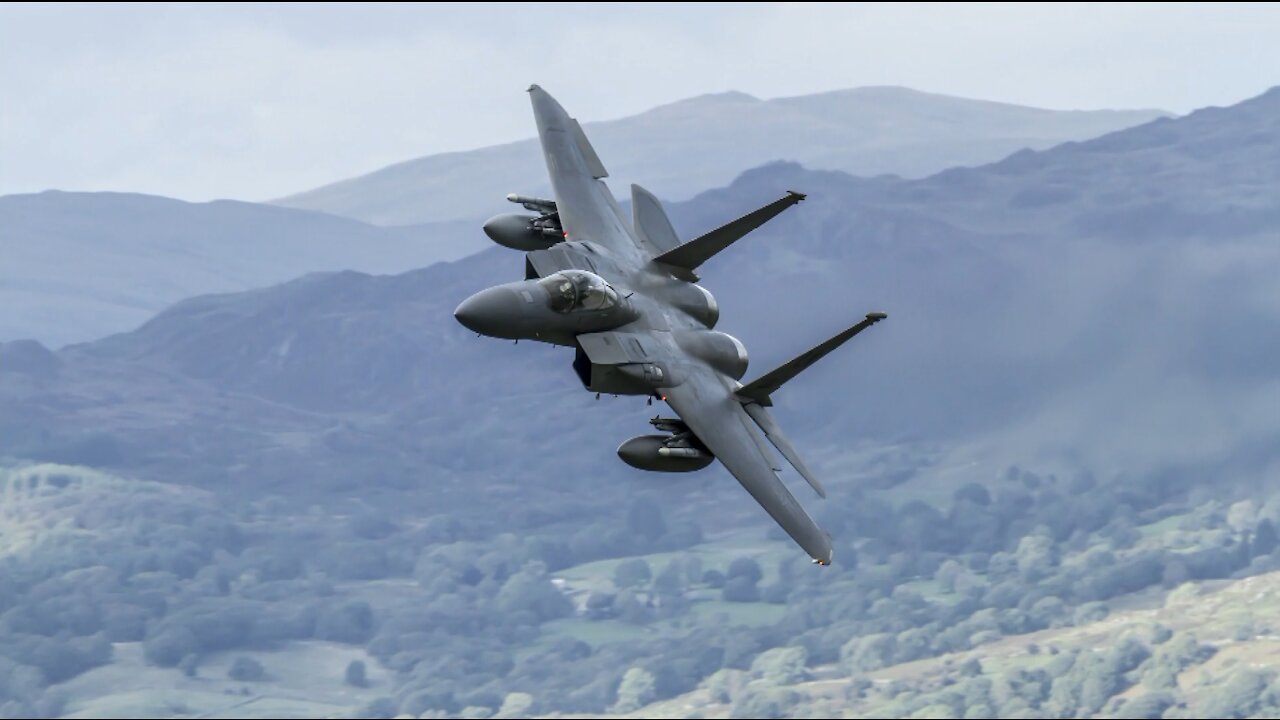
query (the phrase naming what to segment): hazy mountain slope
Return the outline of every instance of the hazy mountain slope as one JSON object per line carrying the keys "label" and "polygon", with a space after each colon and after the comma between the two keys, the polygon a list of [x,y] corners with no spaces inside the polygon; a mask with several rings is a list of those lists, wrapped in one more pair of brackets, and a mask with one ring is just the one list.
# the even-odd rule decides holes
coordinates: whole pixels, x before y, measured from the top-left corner
{"label": "hazy mountain slope", "polygon": [[[810,192],[810,199],[708,265],[703,281],[721,300],[721,328],[746,340],[755,376],[872,309],[887,309],[891,319],[780,392],[778,417],[837,486],[864,472],[848,460],[852,438],[919,443],[969,441],[987,449],[967,472],[986,476],[1020,457],[1107,469],[1231,468],[1242,472],[1274,461],[1280,428],[1280,370],[1265,358],[1280,356],[1280,310],[1272,281],[1280,266],[1278,199],[1265,191],[1275,184],[1278,90],[1230,108],[1207,110],[1042,153],[1024,153],[997,164],[915,180],[871,179],[776,164],[745,174],[733,185],[672,208],[684,232],[704,230],[792,187]],[[55,372],[0,375],[11,450],[80,462],[86,438],[113,448],[116,463],[264,482],[292,484],[304,467],[309,487],[322,478],[417,477],[433,466],[461,490],[469,476],[508,477],[553,470],[566,480],[554,487],[519,487],[517,493],[608,493],[609,478],[635,477],[612,456],[615,443],[644,430],[653,411],[634,398],[594,400],[577,387],[566,350],[476,338],[457,326],[449,311],[471,291],[521,274],[519,254],[497,249],[455,262],[387,278],[345,273],[318,275],[255,292],[193,299],[163,313],[137,331],[57,353]],[[717,469],[682,487],[731,489]],[[0,352],[31,358],[37,349],[7,347]]]}
{"label": "hazy mountain slope", "polygon": [[[931,94],[895,87],[870,87],[764,101],[738,92],[700,96],[613,121],[586,123],[586,130],[610,172],[613,187],[625,193],[631,182],[639,182],[667,200],[680,200],[710,187],[723,186],[744,170],[774,160],[793,160],[812,168],[840,170],[865,177],[887,172],[915,178],[953,166],[990,162],[1023,148],[1045,148],[1064,141],[1084,139],[1151,120],[1165,113],[1152,110],[1116,111],[1055,111]],[[280,205],[324,211],[380,224],[401,224],[486,217],[502,210],[501,198],[510,192],[537,194],[549,190],[535,139],[510,144],[420,158],[278,200]]]}
{"label": "hazy mountain slope", "polygon": [[[394,276],[320,272],[267,288],[191,298],[163,311],[134,331],[53,352],[32,341],[0,343],[0,465],[6,456],[60,463],[34,467],[20,459],[5,483],[6,582],[0,583],[0,652],[11,660],[12,715],[239,712],[325,714],[372,697],[359,716],[511,715],[640,707],[653,698],[680,698],[679,712],[760,717],[845,711],[877,717],[1055,717],[1274,714],[1274,575],[1190,602],[1180,584],[1272,574],[1280,562],[1275,468],[1280,466],[1280,326],[1277,168],[1280,90],[1244,103],[912,182],[769,164],[671,210],[687,236],[797,187],[810,199],[705,266],[704,284],[719,295],[723,328],[747,341],[755,376],[875,308],[891,317],[775,394],[777,417],[830,490],[820,503],[790,473],[784,476],[838,544],[834,566],[815,569],[722,469],[671,477],[630,470],[613,451],[663,408],[581,392],[566,349],[474,337],[449,314],[470,291],[522,275],[523,257],[501,248]],[[370,691],[345,689],[342,664],[368,655],[379,663]],[[268,676],[223,699],[231,667],[254,659]]]}
{"label": "hazy mountain slope", "polygon": [[54,346],[132,329],[161,309],[190,295],[246,289],[280,282],[310,271],[354,269],[377,273],[398,272],[456,256],[478,230],[449,224],[386,229],[319,213],[232,201],[194,204],[160,197],[133,194],[48,192],[0,197],[0,244],[5,250],[0,272],[0,340],[32,337]]}
{"label": "hazy mountain slope", "polygon": [[[509,145],[424,158],[281,202],[286,205],[374,220],[385,228],[324,214],[230,201],[194,204],[157,197],[114,193],[48,193],[0,197],[0,241],[7,253],[0,274],[0,341],[32,336],[53,347],[131,329],[167,304],[196,294],[240,290],[280,282],[310,271],[349,269],[375,273],[398,272],[456,258],[485,246],[477,225],[487,215],[510,209],[500,198],[510,190],[545,191],[544,168],[534,140]],[[870,175],[888,171],[917,175],[951,165],[994,160],[1022,147],[1044,147],[1066,139],[1087,137],[1154,118],[1156,112],[1060,112],[930,95],[898,88],[868,88],[765,102],[737,93],[701,97],[592,127],[592,136],[615,170],[614,187],[626,194],[626,177],[642,178],[663,196],[677,198],[730,181],[740,171],[774,158],[798,159],[816,168],[833,167]],[[391,211],[353,209],[367,205]]]}

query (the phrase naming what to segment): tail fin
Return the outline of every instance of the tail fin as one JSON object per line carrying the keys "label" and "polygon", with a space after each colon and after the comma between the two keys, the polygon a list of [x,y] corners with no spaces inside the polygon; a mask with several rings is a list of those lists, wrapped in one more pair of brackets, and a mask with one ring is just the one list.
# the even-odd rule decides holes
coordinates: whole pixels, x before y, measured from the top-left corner
{"label": "tail fin", "polygon": [[674,249],[681,244],[659,200],[650,192],[638,185],[632,184],[633,225],[637,234],[655,255]]}
{"label": "tail fin", "polygon": [[871,312],[863,320],[739,389],[736,394],[742,399],[756,402],[764,406],[772,406],[770,395],[788,381],[857,334],[888,316],[882,312]]}
{"label": "tail fin", "polygon": [[756,210],[655,257],[655,261],[690,273],[703,263],[718,253],[791,206],[805,199],[806,195],[789,190],[787,196]]}

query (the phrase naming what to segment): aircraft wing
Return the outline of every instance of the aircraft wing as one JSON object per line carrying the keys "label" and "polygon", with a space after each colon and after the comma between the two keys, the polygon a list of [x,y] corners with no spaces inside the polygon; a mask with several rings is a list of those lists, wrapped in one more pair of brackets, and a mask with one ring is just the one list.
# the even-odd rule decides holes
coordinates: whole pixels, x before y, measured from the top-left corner
{"label": "aircraft wing", "polygon": [[822,564],[830,564],[832,552],[830,538],[804,510],[774,471],[773,462],[755,428],[755,423],[744,410],[741,402],[719,377],[705,367],[690,369],[681,385],[661,390],[667,402],[696,436],[786,532],[816,561]]}
{"label": "aircraft wing", "polygon": [[640,257],[639,245],[611,192],[601,180],[608,174],[577,120],[571,117],[555,99],[538,85],[531,85],[529,91],[540,140],[554,194],[560,222],[570,240],[587,240],[603,245],[626,256]]}

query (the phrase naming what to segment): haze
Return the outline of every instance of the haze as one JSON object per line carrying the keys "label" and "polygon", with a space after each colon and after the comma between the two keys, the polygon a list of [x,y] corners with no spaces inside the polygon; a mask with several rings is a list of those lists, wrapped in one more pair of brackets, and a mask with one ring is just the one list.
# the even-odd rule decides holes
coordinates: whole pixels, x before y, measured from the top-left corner
{"label": "haze", "polygon": [[542,81],[587,121],[620,117],[684,97],[733,89],[767,98],[866,85],[902,85],[926,91],[1064,109],[1155,107],[1177,112],[1238,101],[1268,88],[1280,67],[1280,44],[1274,43],[1280,8],[1225,5],[1088,7],[743,5],[558,8],[546,3],[484,6],[168,7],[5,6],[0,18],[0,195],[49,189],[137,191],[193,200],[223,197],[257,200],[279,197],[417,156],[528,138],[525,86]]}

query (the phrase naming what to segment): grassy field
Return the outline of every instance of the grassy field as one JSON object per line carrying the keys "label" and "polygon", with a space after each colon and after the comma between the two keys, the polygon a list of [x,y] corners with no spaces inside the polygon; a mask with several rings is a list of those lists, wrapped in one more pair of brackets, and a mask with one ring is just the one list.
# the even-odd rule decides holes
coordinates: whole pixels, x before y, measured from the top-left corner
{"label": "grassy field", "polygon": [[[294,643],[276,651],[253,651],[212,654],[203,661],[195,678],[185,677],[179,670],[158,668],[144,664],[141,643],[120,643],[115,646],[115,662],[88,672],[60,686],[70,697],[64,716],[74,718],[248,717],[275,718],[303,718],[328,717],[350,712],[390,690],[385,672],[359,648],[331,643],[310,641]],[[256,659],[265,667],[268,677],[262,682],[237,682],[226,677],[233,658],[243,655]],[[365,689],[344,685],[345,667],[353,660],[365,660],[370,684]]]}

